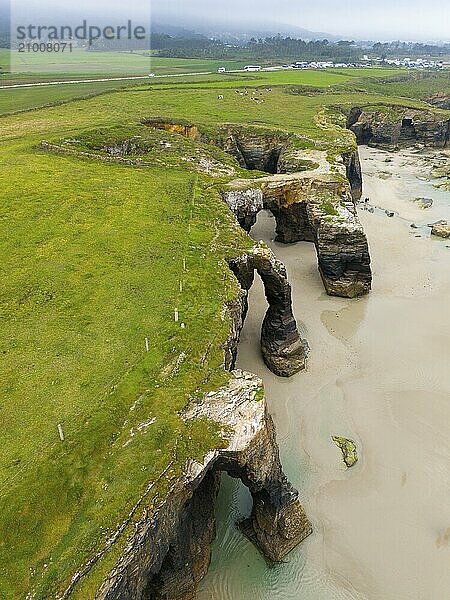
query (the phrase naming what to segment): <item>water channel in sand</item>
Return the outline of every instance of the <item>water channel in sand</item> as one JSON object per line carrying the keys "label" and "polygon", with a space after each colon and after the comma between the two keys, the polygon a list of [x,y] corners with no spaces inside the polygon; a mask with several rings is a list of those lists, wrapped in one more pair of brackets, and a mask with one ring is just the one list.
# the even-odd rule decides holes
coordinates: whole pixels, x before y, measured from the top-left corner
{"label": "water channel in sand", "polygon": [[[210,570],[198,593],[197,600],[288,599],[317,600],[450,600],[450,241],[429,237],[429,229],[411,229],[411,222],[422,224],[450,216],[450,193],[437,190],[417,173],[424,171],[411,153],[397,153],[389,164],[383,151],[361,148],[365,181],[364,196],[381,209],[372,213],[362,209],[360,215],[370,243],[374,274],[373,292],[366,298],[351,300],[327,297],[322,287],[313,244],[303,243],[286,246],[273,242],[274,219],[262,212],[251,236],[265,240],[286,265],[293,288],[294,312],[311,349],[308,370],[287,381],[276,377],[266,369],[260,357],[259,340],[261,323],[267,306],[259,281],[251,290],[250,309],[240,345],[238,366],[258,374],[264,378],[270,410],[277,426],[282,459],[288,477],[300,491],[301,500],[313,524],[315,532],[280,565],[270,566],[236,528],[235,522],[250,512],[250,497],[243,486],[225,476],[218,504],[218,528]],[[347,471],[339,449],[331,441],[333,434],[355,439],[360,457],[358,464]],[[423,211],[412,200],[421,195],[435,200],[433,208]],[[393,210],[399,215],[389,219],[383,209]]]}

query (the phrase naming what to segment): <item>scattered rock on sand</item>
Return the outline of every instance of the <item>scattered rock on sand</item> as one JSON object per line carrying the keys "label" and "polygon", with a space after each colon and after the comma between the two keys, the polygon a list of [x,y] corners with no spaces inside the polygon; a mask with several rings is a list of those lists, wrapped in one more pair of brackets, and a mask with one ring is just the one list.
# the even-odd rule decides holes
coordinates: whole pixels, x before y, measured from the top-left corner
{"label": "scattered rock on sand", "polygon": [[333,442],[341,449],[344,461],[347,467],[350,468],[355,465],[358,461],[358,457],[356,445],[354,441],[350,439],[337,436],[332,436]]}
{"label": "scattered rock on sand", "polygon": [[414,201],[419,203],[419,207],[423,209],[427,209],[431,207],[433,204],[433,199],[428,198],[424,198],[418,197],[420,198],[416,198]]}
{"label": "scattered rock on sand", "polygon": [[447,239],[448,238],[450,238],[450,227],[446,222],[444,223],[439,223],[434,225],[432,229],[432,235]]}
{"label": "scattered rock on sand", "polygon": [[396,214],[392,211],[386,210],[385,212],[388,217],[394,217],[395,215]]}

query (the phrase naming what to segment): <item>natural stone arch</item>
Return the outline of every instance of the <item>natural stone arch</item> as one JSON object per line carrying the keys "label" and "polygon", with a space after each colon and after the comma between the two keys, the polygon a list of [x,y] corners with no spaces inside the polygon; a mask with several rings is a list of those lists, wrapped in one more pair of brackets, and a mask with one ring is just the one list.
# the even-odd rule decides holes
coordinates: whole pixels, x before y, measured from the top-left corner
{"label": "natural stone arch", "polygon": [[118,562],[95,595],[96,600],[177,600],[194,598],[198,584],[206,573],[211,558],[211,543],[215,534],[214,506],[218,491],[220,474],[224,472],[242,481],[250,490],[253,500],[252,513],[241,525],[242,530],[269,560],[280,561],[295,547],[312,533],[312,527],[299,501],[299,495],[286,478],[281,465],[274,424],[268,413],[261,379],[249,373],[234,370],[228,385],[205,396],[200,402],[192,404],[182,416],[187,420],[208,419],[221,426],[226,443],[224,448],[212,451],[204,458],[204,463],[189,459],[182,476],[173,486],[160,508],[155,513],[145,514],[135,525],[133,535]]}
{"label": "natural stone arch", "polygon": [[306,363],[308,351],[308,344],[299,334],[292,307],[292,291],[284,265],[279,261],[268,247],[261,243],[254,248],[252,253],[240,257],[229,262],[230,268],[236,276],[245,294],[245,315],[248,308],[248,293],[253,284],[255,270],[259,275],[264,285],[265,295],[269,305],[261,328],[261,349],[264,360],[269,369],[278,376],[289,377],[306,368]]}

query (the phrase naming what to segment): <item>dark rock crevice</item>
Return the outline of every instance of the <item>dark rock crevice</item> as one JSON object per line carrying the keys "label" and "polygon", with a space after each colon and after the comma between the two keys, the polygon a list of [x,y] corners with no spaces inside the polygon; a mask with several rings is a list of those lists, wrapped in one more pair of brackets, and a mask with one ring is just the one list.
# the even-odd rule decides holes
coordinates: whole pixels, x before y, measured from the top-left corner
{"label": "dark rock crevice", "polygon": [[284,148],[283,146],[272,146],[272,142],[253,138],[248,140],[236,138],[236,145],[242,158],[241,165],[248,170],[257,170],[275,175],[278,171],[278,166],[281,154]]}
{"label": "dark rock crevice", "polygon": [[236,125],[224,125],[219,128],[216,135],[211,135],[202,131],[196,124],[176,122],[155,117],[142,121],[143,125],[177,134],[205,143],[215,145],[235,158],[242,168],[249,170],[256,170],[272,174],[278,173],[280,161],[283,154],[289,147],[289,136],[282,132],[252,129]]}
{"label": "dark rock crevice", "polygon": [[288,146],[288,137],[282,134],[262,132],[248,131],[240,127],[224,126],[223,130],[225,134],[225,139],[215,140],[216,145],[229,154],[236,158],[240,166],[248,170],[257,170],[271,174],[275,174],[279,172],[280,159]]}
{"label": "dark rock crevice", "polygon": [[346,170],[346,175],[350,184],[353,200],[358,201],[362,198],[363,179],[362,170],[358,149],[353,152],[343,154],[343,159]]}
{"label": "dark rock crevice", "polygon": [[152,577],[148,581],[142,596],[143,600],[194,600],[196,590],[200,582],[206,574],[209,566],[211,554],[211,545],[215,536],[215,506],[220,484],[220,471],[214,470],[207,473],[191,497],[184,505],[174,538],[172,540],[158,572]]}
{"label": "dark rock crevice", "polygon": [[450,119],[445,114],[424,109],[417,109],[395,106],[379,110],[370,107],[366,109],[355,107],[350,111],[347,117],[347,127],[356,135],[358,145],[369,145],[377,147],[395,148],[412,146],[416,144],[422,144],[429,147],[442,148],[448,147],[450,140],[449,132],[450,128]]}

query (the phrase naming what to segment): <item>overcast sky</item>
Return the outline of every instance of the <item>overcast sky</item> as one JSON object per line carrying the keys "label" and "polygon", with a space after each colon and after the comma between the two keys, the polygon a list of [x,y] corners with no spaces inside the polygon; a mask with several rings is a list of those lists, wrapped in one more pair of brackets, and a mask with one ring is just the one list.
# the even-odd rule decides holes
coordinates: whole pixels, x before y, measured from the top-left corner
{"label": "overcast sky", "polygon": [[245,21],[259,26],[265,21],[294,25],[316,31],[323,31],[348,37],[394,39],[450,39],[450,0],[225,0],[221,1],[207,0],[152,0],[154,15],[168,17],[177,15],[177,21],[182,22],[184,17],[188,23],[193,16],[205,19],[209,22],[217,20],[232,22]]}
{"label": "overcast sky", "polygon": [[[272,30],[275,23],[296,26],[318,32],[326,32],[347,38],[368,39],[413,39],[450,41],[450,0],[124,0],[11,0],[12,8],[22,7],[22,14],[30,18],[35,15],[50,15],[64,21],[72,12],[78,19],[84,14],[89,20],[93,11],[107,19],[119,14],[121,22],[127,18],[136,19],[138,14],[148,13],[151,6],[154,19],[168,24],[194,26],[203,21],[210,26],[215,23],[221,26],[242,24],[244,29],[262,29],[265,25]],[[5,0],[0,0],[1,7]]]}

